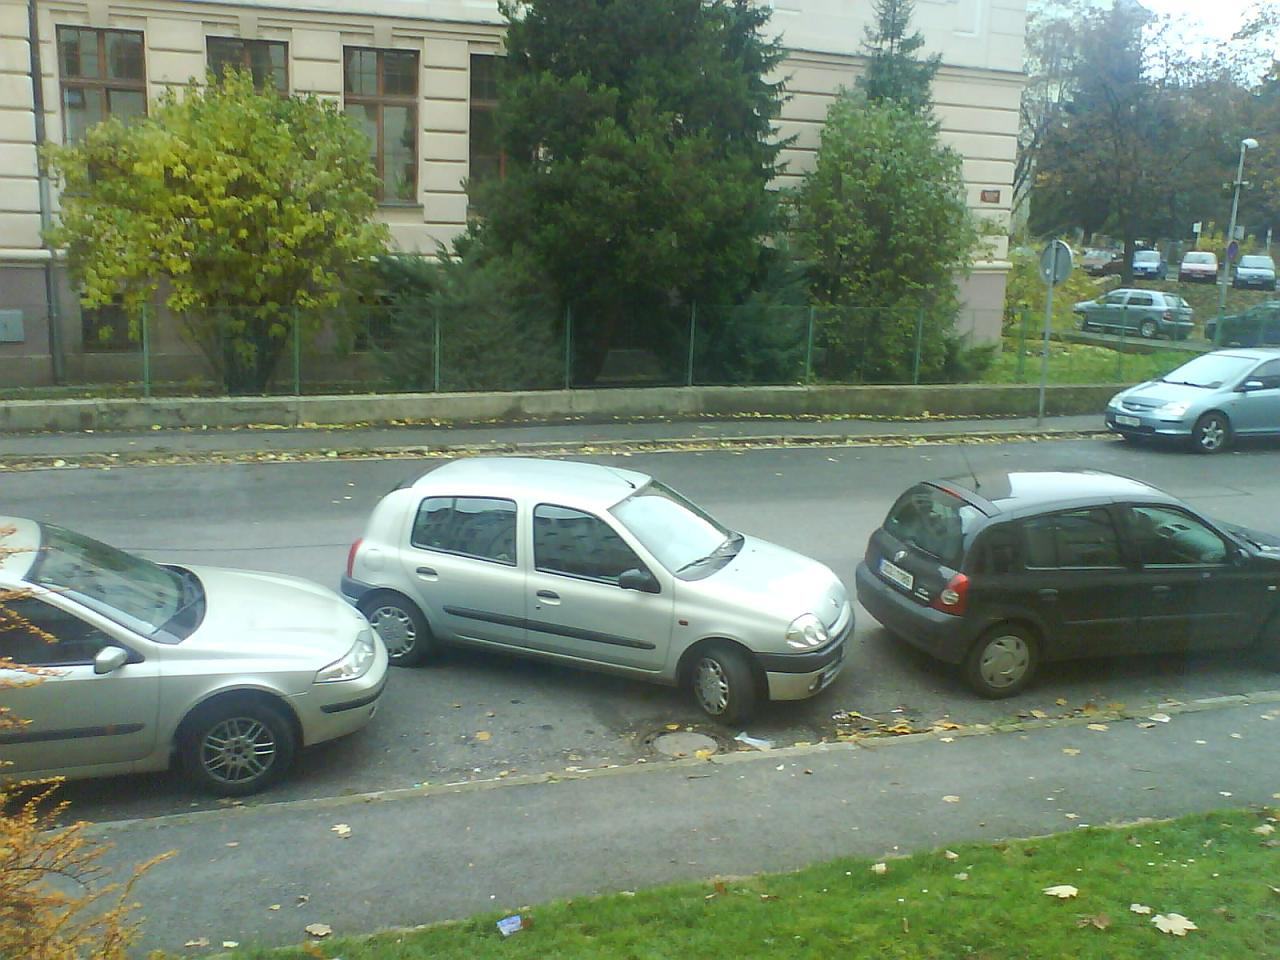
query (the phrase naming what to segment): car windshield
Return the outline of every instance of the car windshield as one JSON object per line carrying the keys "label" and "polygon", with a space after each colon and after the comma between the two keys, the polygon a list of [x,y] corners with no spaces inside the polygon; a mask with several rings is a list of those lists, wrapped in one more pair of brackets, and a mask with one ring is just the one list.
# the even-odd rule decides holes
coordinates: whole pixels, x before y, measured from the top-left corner
{"label": "car windshield", "polygon": [[1156,251],[1137,251],[1134,256],[1134,262],[1158,262],[1159,256]]}
{"label": "car windshield", "polygon": [[731,557],[742,540],[741,536],[724,527],[700,509],[677,493],[659,482],[653,481],[613,507],[611,512],[669,572],[677,573],[700,562],[722,557]]}
{"label": "car windshield", "polygon": [[1188,253],[1184,258],[1184,263],[1193,264],[1209,264],[1215,262],[1215,256],[1211,253],[1198,252],[1196,253]]}
{"label": "car windshield", "polygon": [[165,628],[192,603],[200,589],[193,575],[188,578],[180,573],[53,524],[41,524],[42,544],[28,577],[34,583],[68,595],[99,613],[130,629],[151,635]]}
{"label": "car windshield", "polygon": [[928,484],[920,484],[906,491],[890,510],[883,528],[901,542],[915,547],[953,568],[958,568],[962,560],[964,535],[971,529],[974,521],[983,515],[981,511],[958,496]]}
{"label": "car windshield", "polygon": [[1161,382],[1210,389],[1216,389],[1226,383],[1233,382],[1258,361],[1251,358],[1229,354],[1205,354],[1190,361],[1161,378]]}

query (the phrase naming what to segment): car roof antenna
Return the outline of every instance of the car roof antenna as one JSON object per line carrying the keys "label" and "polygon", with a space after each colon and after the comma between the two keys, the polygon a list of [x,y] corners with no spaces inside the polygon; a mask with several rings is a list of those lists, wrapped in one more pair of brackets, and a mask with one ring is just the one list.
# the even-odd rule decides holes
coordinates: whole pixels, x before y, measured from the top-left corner
{"label": "car roof antenna", "polygon": [[966,468],[973,482],[973,490],[977,493],[980,489],[980,482],[974,469],[969,459],[963,443],[963,441],[958,447],[961,456],[964,462]]}

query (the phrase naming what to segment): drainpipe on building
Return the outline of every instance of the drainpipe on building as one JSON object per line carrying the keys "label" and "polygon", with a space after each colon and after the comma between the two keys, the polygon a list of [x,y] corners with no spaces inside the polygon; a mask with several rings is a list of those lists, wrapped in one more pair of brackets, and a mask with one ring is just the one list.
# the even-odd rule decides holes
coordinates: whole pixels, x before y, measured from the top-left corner
{"label": "drainpipe on building", "polygon": [[61,339],[59,302],[56,277],[54,270],[55,252],[46,237],[52,224],[50,183],[43,161],[38,154],[46,142],[44,98],[36,0],[28,0],[29,40],[33,98],[34,121],[42,243],[48,255],[44,264],[47,309],[48,339],[54,384],[60,385],[64,382],[65,374]]}

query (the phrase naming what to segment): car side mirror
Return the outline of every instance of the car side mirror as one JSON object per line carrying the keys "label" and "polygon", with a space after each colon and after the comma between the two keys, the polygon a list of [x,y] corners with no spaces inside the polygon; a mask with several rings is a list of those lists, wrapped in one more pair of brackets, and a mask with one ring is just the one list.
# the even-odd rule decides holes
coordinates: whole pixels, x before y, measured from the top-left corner
{"label": "car side mirror", "polygon": [[660,586],[654,576],[647,570],[636,568],[624,571],[619,577],[618,582],[619,588],[649,593],[660,593]]}
{"label": "car side mirror", "polygon": [[1249,392],[1264,389],[1265,385],[1263,381],[1255,379],[1249,379],[1244,382],[1239,389],[1243,392]]}
{"label": "car side mirror", "polygon": [[94,659],[94,673],[100,675],[112,673],[126,664],[130,657],[129,652],[120,646],[106,646],[97,653]]}

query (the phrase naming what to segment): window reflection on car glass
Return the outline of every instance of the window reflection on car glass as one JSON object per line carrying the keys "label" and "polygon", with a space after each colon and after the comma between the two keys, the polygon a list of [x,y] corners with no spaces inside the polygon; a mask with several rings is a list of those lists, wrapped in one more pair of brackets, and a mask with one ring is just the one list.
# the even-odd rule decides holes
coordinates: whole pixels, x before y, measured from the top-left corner
{"label": "window reflection on car glass", "polygon": [[516,564],[516,509],[513,501],[498,498],[431,497],[423,501],[414,522],[411,538],[412,546],[511,565]]}
{"label": "window reflection on car glass", "polygon": [[534,562],[537,570],[615,583],[624,571],[643,568],[641,561],[621,537],[604,521],[590,514],[570,508],[543,504],[535,509],[533,519]]}
{"label": "window reflection on car glass", "polygon": [[1227,545],[1217,534],[1186,514],[1171,508],[1145,505],[1132,507],[1129,511],[1131,534],[1136,542],[1142,564],[1149,566],[1194,566],[1225,563],[1228,551]]}
{"label": "window reflection on car glass", "polygon": [[112,642],[110,637],[92,625],[71,614],[34,597],[24,597],[6,601],[7,612],[16,616],[6,618],[0,626],[0,658],[9,658],[15,662],[37,667],[92,663],[97,654]]}

